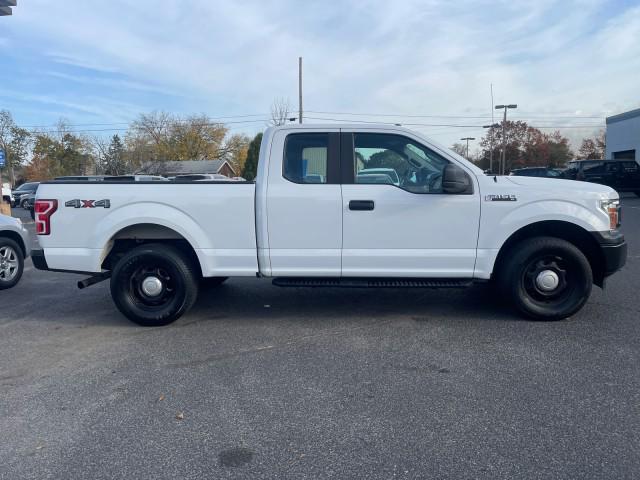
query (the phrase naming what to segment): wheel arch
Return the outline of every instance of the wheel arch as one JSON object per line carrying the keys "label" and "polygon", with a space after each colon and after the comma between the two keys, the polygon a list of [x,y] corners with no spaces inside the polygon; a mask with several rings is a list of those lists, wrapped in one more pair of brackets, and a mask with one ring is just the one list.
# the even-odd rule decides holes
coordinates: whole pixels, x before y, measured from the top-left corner
{"label": "wheel arch", "polygon": [[510,235],[501,247],[495,260],[492,277],[494,277],[508,257],[509,251],[522,240],[539,236],[545,236],[563,239],[574,245],[585,255],[592,269],[594,282],[597,286],[602,287],[604,283],[605,273],[605,260],[596,240],[587,230],[577,224],[565,221],[554,220],[536,222],[522,227]]}
{"label": "wheel arch", "polygon": [[127,252],[136,247],[146,243],[156,243],[172,245],[185,254],[193,263],[197,268],[198,272],[202,277],[203,266],[196,250],[188,239],[175,230],[169,227],[155,223],[137,223],[122,228],[113,234],[106,243],[102,255],[102,260],[101,267],[111,271],[119,259]]}
{"label": "wheel arch", "polygon": [[26,246],[20,234],[11,230],[4,230],[0,232],[0,238],[7,238],[13,241],[18,245],[22,252],[23,258],[27,258],[28,254]]}

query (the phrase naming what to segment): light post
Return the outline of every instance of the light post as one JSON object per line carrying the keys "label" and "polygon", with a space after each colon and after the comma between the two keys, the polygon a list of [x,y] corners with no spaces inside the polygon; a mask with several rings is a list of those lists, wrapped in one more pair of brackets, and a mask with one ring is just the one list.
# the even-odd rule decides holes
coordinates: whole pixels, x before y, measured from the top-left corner
{"label": "light post", "polygon": [[502,128],[502,154],[500,174],[504,175],[505,171],[506,157],[506,129],[507,109],[513,109],[517,108],[517,104],[507,104],[503,105],[496,105],[495,110],[504,109],[503,121]]}
{"label": "light post", "polygon": [[471,140],[475,140],[475,138],[473,137],[465,137],[460,139],[463,141],[466,141],[466,157],[468,161],[469,159],[469,141]]}

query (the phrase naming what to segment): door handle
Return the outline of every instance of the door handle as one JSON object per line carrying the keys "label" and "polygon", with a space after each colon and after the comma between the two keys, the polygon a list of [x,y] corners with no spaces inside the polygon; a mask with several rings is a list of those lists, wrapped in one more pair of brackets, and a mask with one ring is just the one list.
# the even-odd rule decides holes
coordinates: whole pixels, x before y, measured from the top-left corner
{"label": "door handle", "polygon": [[370,200],[351,200],[349,203],[349,209],[353,211],[365,211],[370,210],[368,211],[374,210],[374,201]]}

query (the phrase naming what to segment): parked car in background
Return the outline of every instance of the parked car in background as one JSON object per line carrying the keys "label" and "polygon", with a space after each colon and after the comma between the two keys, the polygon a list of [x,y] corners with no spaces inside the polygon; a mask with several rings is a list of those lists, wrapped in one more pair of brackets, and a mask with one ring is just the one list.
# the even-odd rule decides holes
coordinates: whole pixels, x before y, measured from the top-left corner
{"label": "parked car in background", "polygon": [[35,219],[34,208],[35,199],[37,194],[37,191],[33,193],[23,197],[23,202],[22,200],[23,208],[29,211],[32,219]]}
{"label": "parked car in background", "polygon": [[114,181],[125,181],[127,182],[131,181],[140,182],[165,182],[170,181],[166,178],[158,175],[134,174],[136,175],[123,175],[113,176],[105,179],[105,181],[111,182]]}
{"label": "parked car in background", "polygon": [[183,181],[233,181],[228,177],[221,174],[184,174],[173,177],[172,181],[180,182]]}
{"label": "parked car in background", "polygon": [[64,176],[56,177],[52,180],[57,181],[103,181],[112,176],[106,175],[89,175],[85,176]]}
{"label": "parked car in background", "polygon": [[17,188],[13,190],[13,199],[12,206],[18,206],[22,207],[22,198],[34,193],[38,189],[39,182],[28,182],[21,185]]}
{"label": "parked car in background", "polygon": [[545,167],[524,167],[526,168],[513,169],[509,175],[516,176],[542,177],[545,178],[564,178],[563,171],[562,169],[553,168]]}
{"label": "parked car in background", "polygon": [[590,182],[609,186],[619,192],[633,192],[640,197],[640,166],[635,160],[577,160],[568,163],[568,167],[564,172],[564,177],[568,179]]}
{"label": "parked car in background", "polygon": [[359,170],[356,177],[356,183],[373,184],[391,184],[400,186],[400,179],[395,169],[391,168],[370,168]]}
{"label": "parked car in background", "polygon": [[10,288],[16,285],[19,281],[22,275],[24,266],[24,259],[28,256],[29,248],[29,240],[28,233],[19,219],[0,214],[0,290]]}

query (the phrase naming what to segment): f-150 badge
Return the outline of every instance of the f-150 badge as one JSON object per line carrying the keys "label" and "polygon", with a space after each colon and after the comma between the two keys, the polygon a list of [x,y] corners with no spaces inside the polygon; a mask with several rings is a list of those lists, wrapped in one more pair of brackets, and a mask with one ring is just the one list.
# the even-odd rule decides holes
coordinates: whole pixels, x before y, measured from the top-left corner
{"label": "f-150 badge", "polygon": [[516,195],[510,194],[494,194],[490,195],[486,195],[485,197],[485,201],[517,201],[517,199]]}
{"label": "f-150 badge", "polygon": [[106,208],[110,208],[110,199],[94,200],[86,200],[74,199],[65,202],[65,207],[82,208],[95,208],[99,207]]}

